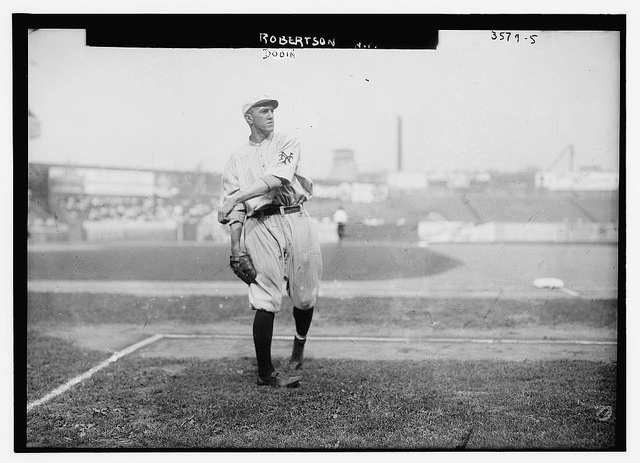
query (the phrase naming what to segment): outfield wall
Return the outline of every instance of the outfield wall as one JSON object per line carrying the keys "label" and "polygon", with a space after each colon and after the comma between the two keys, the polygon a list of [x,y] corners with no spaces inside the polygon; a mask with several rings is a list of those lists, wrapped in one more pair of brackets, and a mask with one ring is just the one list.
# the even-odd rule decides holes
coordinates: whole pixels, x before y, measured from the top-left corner
{"label": "outfield wall", "polygon": [[529,242],[566,243],[618,243],[618,230],[614,223],[571,222],[553,223],[488,223],[476,225],[472,223],[459,222],[433,221],[423,221],[418,224],[418,236],[420,241],[430,243],[461,243]]}
{"label": "outfield wall", "polygon": [[[351,239],[361,240],[366,239],[387,241],[397,234],[404,234],[404,238],[427,243],[485,243],[508,242],[573,243],[618,243],[618,228],[612,223],[574,222],[550,223],[495,223],[475,224],[470,222],[452,221],[420,221],[416,231],[408,230],[404,227],[393,225],[379,227],[351,223]],[[83,223],[84,238],[89,242],[124,241],[210,241],[218,243],[229,243],[229,235],[226,227],[217,223],[199,223],[191,233],[186,225],[177,221],[151,222],[121,221],[97,221]],[[336,225],[330,221],[314,221],[321,243],[336,243],[338,239]]]}

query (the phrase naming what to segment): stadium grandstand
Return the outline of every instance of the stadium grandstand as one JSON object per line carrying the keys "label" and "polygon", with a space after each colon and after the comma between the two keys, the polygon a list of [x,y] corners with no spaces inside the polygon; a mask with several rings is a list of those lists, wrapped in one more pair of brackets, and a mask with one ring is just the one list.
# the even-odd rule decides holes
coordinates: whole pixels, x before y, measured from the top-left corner
{"label": "stadium grandstand", "polygon": [[219,177],[214,174],[195,172],[143,171],[94,167],[29,164],[29,202],[28,225],[31,239],[35,241],[65,240],[65,238],[41,232],[37,227],[40,222],[51,224],[64,225],[66,240],[81,241],[106,238],[96,231],[102,229],[119,230],[123,233],[110,233],[109,237],[115,239],[161,239],[186,240],[207,239],[198,235],[203,226],[213,224],[214,206],[219,200]]}
{"label": "stadium grandstand", "polygon": [[[351,182],[317,180],[313,199],[305,207],[316,220],[323,242],[335,241],[335,227],[331,219],[336,209],[342,205],[349,217],[347,239],[413,242],[500,241],[589,241],[616,242],[619,217],[618,191],[551,191],[533,188],[533,172],[526,188],[511,188],[509,184],[462,188],[431,186],[417,190],[399,190],[384,183],[384,176],[359,178]],[[150,240],[227,242],[229,230],[217,223],[221,176],[215,173],[138,170],[77,166],[29,164],[29,201],[28,226],[30,242],[64,241]]]}

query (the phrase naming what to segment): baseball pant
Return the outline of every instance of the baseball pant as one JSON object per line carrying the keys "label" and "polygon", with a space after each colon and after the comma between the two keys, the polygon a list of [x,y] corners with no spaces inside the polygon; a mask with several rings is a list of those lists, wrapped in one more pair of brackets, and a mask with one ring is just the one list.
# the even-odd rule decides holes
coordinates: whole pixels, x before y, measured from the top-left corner
{"label": "baseball pant", "polygon": [[315,307],[322,273],[322,262],[319,239],[313,221],[304,209],[299,212],[285,215],[277,214],[260,218],[249,218],[244,222],[243,237],[246,251],[250,254],[257,272],[257,283],[249,285],[249,301],[253,308],[275,313],[280,312],[283,294],[287,294],[292,300],[295,307],[303,310]]}

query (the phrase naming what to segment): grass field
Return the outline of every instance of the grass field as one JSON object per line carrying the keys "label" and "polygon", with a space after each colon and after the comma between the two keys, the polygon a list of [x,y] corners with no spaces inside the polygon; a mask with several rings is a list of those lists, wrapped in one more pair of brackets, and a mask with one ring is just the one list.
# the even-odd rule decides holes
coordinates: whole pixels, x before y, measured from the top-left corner
{"label": "grass field", "polygon": [[[347,335],[374,335],[423,337],[428,336],[455,336],[463,333],[477,336],[524,337],[533,333],[542,338],[572,338],[574,332],[592,339],[617,339],[618,305],[616,300],[538,299],[534,300],[490,299],[471,300],[445,299],[356,297],[343,299],[324,298],[316,310],[314,317],[314,331]],[[127,324],[151,330],[155,325],[182,324],[199,332],[199,327],[227,326],[233,324],[244,327],[250,326],[254,317],[246,297],[141,297],[111,294],[29,294],[27,310],[29,327],[68,326],[98,326],[104,324]],[[277,326],[293,326],[290,301],[285,299],[282,312],[278,316]]]}
{"label": "grass field", "polygon": [[[213,297],[197,296],[148,297],[119,294],[64,294],[28,292],[26,307],[18,307],[26,331],[21,343],[26,353],[26,366],[16,354],[16,449],[24,451],[114,449],[274,449],[357,450],[380,449],[549,449],[604,450],[625,448],[625,407],[619,386],[622,377],[615,359],[576,360],[559,352],[547,359],[531,344],[531,355],[519,361],[502,354],[475,361],[469,356],[421,357],[417,360],[380,360],[374,343],[361,359],[309,355],[300,388],[285,391],[256,387],[254,357],[238,353],[216,358],[176,351],[183,343],[150,357],[144,349],[123,357],[62,394],[22,415],[19,410],[124,348],[157,332],[250,334],[253,315],[244,296]],[[537,298],[437,298],[389,297],[322,298],[317,307],[310,336],[399,336],[419,339],[460,338],[617,341],[620,314],[617,299]],[[29,279],[122,279],[195,280],[219,270],[215,267],[228,258],[226,248],[218,247],[128,247],[29,254]],[[463,278],[465,269],[495,269],[501,279],[512,257],[497,251],[495,261],[477,257],[478,266],[429,249],[391,247],[334,249],[324,253],[326,274],[343,280],[414,275],[417,268],[425,278],[441,278],[455,270]],[[582,248],[570,248],[579,251],[580,265],[563,264],[562,270],[576,279],[593,274],[588,265],[602,265],[601,254],[583,252]],[[293,327],[290,301],[276,318],[275,334],[291,336]],[[537,260],[568,252],[565,248],[553,248]],[[530,279],[529,269],[512,268]],[[277,353],[276,363],[286,360]]]}
{"label": "grass field", "polygon": [[[199,449],[506,449],[611,449],[616,447],[616,365],[593,362],[560,361],[552,362],[373,362],[346,360],[313,360],[306,363],[303,386],[292,390],[261,389],[254,384],[254,367],[250,358],[205,361],[198,359],[142,359],[127,357],[59,398],[28,413],[26,439],[29,448],[81,449],[104,448]],[[33,335],[37,344],[59,353],[53,366],[37,352],[29,356],[31,369],[56,371],[68,364],[71,370],[92,355],[57,339]]]}
{"label": "grass field", "polygon": [[[255,366],[252,358],[235,356],[219,359],[183,358],[147,358],[131,354],[71,390],[27,414],[25,448],[54,448],[353,449],[606,449],[616,448],[617,367],[615,362],[585,361],[470,361],[466,360],[380,361],[310,358],[305,368],[303,385],[295,390],[280,391],[255,387]],[[234,325],[249,332],[252,316],[243,297],[215,298],[145,298],[129,296],[30,294],[28,301],[29,328],[27,340],[27,401],[34,400],[111,355],[112,350],[89,349],[73,339],[46,334],[66,328],[94,327],[94,334],[106,326],[151,333],[157,328],[204,332]],[[443,300],[364,298],[325,300],[314,321],[314,333],[369,334],[511,336],[532,335],[565,338],[575,332],[597,339],[615,339],[617,312],[616,301],[541,300],[537,301]],[[277,316],[276,333],[294,326],[289,309]],[[436,326],[425,324],[426,310]]]}

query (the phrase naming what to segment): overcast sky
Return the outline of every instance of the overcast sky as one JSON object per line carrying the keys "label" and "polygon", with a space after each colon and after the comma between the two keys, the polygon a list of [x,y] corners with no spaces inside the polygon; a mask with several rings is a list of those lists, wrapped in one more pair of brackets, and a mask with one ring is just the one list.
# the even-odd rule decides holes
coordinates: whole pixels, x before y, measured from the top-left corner
{"label": "overcast sky", "polygon": [[[85,31],[40,30],[29,35],[29,107],[41,122],[41,137],[29,142],[29,162],[62,163],[117,167],[220,171],[229,155],[249,134],[241,113],[241,104],[245,96],[263,92],[281,101],[276,113],[276,130],[290,132],[301,138],[304,159],[318,178],[329,177],[334,148],[352,148],[360,171],[394,170],[397,162],[397,116],[403,117],[403,167],[409,171],[487,169],[514,171],[533,166],[546,169],[570,144],[574,146],[576,166],[599,166],[610,171],[618,169],[619,103],[619,34],[615,32],[560,32],[520,31],[520,42],[492,40],[490,31],[440,31],[438,50],[411,51],[389,50],[295,50],[295,59],[264,59],[262,49],[225,49],[201,50],[89,48],[84,45]],[[569,167],[568,155],[557,164],[560,169]],[[533,45],[523,37],[538,34]]]}

